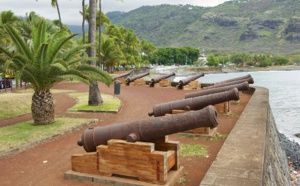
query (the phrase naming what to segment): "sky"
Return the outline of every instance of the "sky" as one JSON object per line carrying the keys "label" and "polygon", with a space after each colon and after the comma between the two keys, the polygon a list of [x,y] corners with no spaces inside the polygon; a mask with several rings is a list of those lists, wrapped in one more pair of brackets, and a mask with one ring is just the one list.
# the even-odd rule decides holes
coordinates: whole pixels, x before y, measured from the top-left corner
{"label": "sky", "polygon": [[[127,12],[138,8],[142,6],[152,5],[169,4],[184,4],[182,5],[188,4],[196,6],[210,7],[218,5],[229,0],[188,0],[188,2],[185,0],[153,0],[149,1],[143,0],[101,0],[102,4],[102,11],[105,13],[113,11],[122,11]],[[53,20],[58,18],[57,9],[51,6],[51,0],[0,0],[0,12],[5,11],[11,10],[15,15],[20,16],[24,16],[28,13],[32,11],[41,16],[47,19]],[[64,24],[77,25],[81,25],[82,21],[81,15],[79,13],[82,7],[82,0],[58,0],[62,21]],[[90,0],[85,0],[85,3],[88,4]]]}

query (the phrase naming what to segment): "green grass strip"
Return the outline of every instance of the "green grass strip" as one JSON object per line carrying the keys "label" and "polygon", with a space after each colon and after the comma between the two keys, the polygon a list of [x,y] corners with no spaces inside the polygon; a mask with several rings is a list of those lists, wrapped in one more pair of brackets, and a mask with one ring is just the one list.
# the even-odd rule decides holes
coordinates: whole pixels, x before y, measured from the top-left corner
{"label": "green grass strip", "polygon": [[121,104],[121,101],[117,98],[111,95],[101,93],[103,94],[101,94],[103,101],[104,99],[104,104],[100,106],[90,106],[86,103],[88,103],[88,93],[87,92],[83,93],[72,93],[69,95],[77,100],[77,104],[68,110],[79,111],[102,111],[113,112],[117,112]]}
{"label": "green grass strip", "polygon": [[181,144],[180,147],[180,155],[182,156],[186,156],[203,157],[208,156],[207,151],[207,147],[205,145],[197,144],[191,143],[193,144]]}

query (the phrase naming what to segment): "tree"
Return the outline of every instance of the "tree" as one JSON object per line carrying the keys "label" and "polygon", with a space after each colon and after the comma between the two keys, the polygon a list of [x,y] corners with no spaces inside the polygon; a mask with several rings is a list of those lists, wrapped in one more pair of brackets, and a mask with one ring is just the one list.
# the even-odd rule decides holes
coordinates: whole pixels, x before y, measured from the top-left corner
{"label": "tree", "polygon": [[211,53],[211,55],[210,53],[207,59],[207,65],[210,66],[218,66],[219,64],[219,60],[214,56],[215,55]]}
{"label": "tree", "polygon": [[272,62],[275,64],[273,65],[285,65],[289,63],[289,59],[283,56],[275,56],[272,58]]}
{"label": "tree", "polygon": [[[0,47],[2,54],[1,58],[6,57],[9,59],[4,63],[7,67],[19,73],[22,80],[30,84],[34,91],[31,108],[33,120],[35,125],[44,125],[54,123],[54,107],[53,98],[49,88],[60,82],[67,79],[72,79],[80,81],[87,84],[91,84],[96,80],[103,82],[109,86],[113,79],[105,72],[95,67],[82,63],[83,62],[92,59],[90,58],[79,58],[80,54],[82,50],[92,45],[75,45],[75,41],[70,44],[75,35],[70,35],[67,30],[63,29],[51,35],[46,30],[46,24],[43,19],[38,26],[39,27],[32,26],[32,44],[28,43],[18,32],[16,29],[9,25],[4,26],[9,35],[13,41],[16,51],[17,52],[11,52],[6,48]],[[1,59],[0,62],[4,62]]]}
{"label": "tree", "polygon": [[[96,8],[97,10],[96,4],[96,0],[89,0],[89,12],[88,17],[89,15],[89,22],[88,20],[89,25],[88,36],[88,41],[92,46],[89,47],[88,52],[88,56],[92,58],[96,57],[95,45],[96,43]],[[88,105],[93,106],[101,105],[103,104],[103,100],[101,96],[100,90],[99,90],[97,81],[95,80],[94,79],[91,85],[90,83],[89,90],[89,96]],[[91,65],[96,67],[96,63],[95,60],[91,60],[89,63]]]}
{"label": "tree", "polygon": [[62,30],[63,26],[62,28],[62,23],[60,11],[58,3],[58,0],[51,0],[51,3],[52,7],[56,7],[57,9],[59,20],[60,27]]}
{"label": "tree", "polygon": [[244,62],[244,54],[242,53],[236,53],[232,55],[231,55],[230,59],[232,63],[236,64],[238,66],[242,66]]}
{"label": "tree", "polygon": [[109,72],[113,72],[114,68],[118,61],[122,58],[124,58],[123,54],[119,47],[116,43],[114,39],[107,36],[108,35],[104,35],[101,37],[103,37],[101,46],[102,50],[101,51],[101,56],[100,56],[103,62],[106,67],[106,70]]}

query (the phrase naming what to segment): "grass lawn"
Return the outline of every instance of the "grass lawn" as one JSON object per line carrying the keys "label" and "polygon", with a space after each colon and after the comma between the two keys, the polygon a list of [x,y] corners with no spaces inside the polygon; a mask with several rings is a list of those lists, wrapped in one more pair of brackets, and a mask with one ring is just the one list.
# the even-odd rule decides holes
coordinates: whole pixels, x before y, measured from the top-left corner
{"label": "grass lawn", "polygon": [[80,118],[55,118],[55,123],[50,125],[37,126],[33,126],[33,120],[24,122],[10,126],[0,127],[0,153],[7,151],[11,149],[18,148],[24,145],[40,141],[41,140],[46,139],[58,134],[63,134],[64,132],[92,121],[94,119]]}
{"label": "grass lawn", "polygon": [[104,104],[100,106],[89,106],[87,105],[88,101],[88,93],[72,93],[69,95],[77,100],[77,101],[76,105],[69,109],[71,111],[100,111],[113,112],[117,112],[121,104],[120,100],[118,98],[111,96],[113,95],[103,94],[103,93],[101,94],[103,101],[104,99]]}
{"label": "grass lawn", "polygon": [[[10,126],[0,127],[0,153],[1,153],[30,144],[32,144],[59,134],[61,134],[74,128],[82,125],[92,121],[94,119],[80,118],[67,118],[55,117],[55,123],[50,125],[37,126],[33,126],[33,120],[20,123]],[[0,119],[10,118],[29,113],[31,112],[31,100],[33,92],[33,89],[24,90],[17,93],[0,93]],[[88,98],[88,92],[82,93],[75,93],[71,90],[51,90],[52,93],[59,93],[64,92],[75,98],[77,100],[77,104],[69,110],[96,111],[102,111],[117,112],[122,102],[117,98],[110,95],[105,94],[101,94],[104,101],[104,104],[101,106],[87,106]]]}

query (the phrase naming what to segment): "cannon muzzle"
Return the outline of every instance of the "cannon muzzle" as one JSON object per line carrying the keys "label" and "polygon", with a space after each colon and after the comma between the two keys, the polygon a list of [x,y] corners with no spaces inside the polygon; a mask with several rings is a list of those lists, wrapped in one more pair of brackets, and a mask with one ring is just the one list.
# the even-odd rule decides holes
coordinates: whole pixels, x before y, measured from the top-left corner
{"label": "cannon muzzle", "polygon": [[185,99],[171,102],[159,104],[153,106],[153,112],[148,113],[149,116],[155,116],[155,117],[159,116],[163,116],[166,114],[171,114],[173,110],[198,110],[203,108],[209,105],[213,105],[224,102],[232,100],[239,100],[239,93],[237,88],[235,88],[228,91],[202,96]]}
{"label": "cannon muzzle", "polygon": [[80,140],[76,143],[81,146],[88,152],[95,152],[98,145],[106,145],[108,140],[113,139],[120,139],[125,140],[125,139],[129,142],[141,141],[148,142],[152,142],[158,139],[162,138],[166,135],[172,134],[201,127],[209,127],[213,128],[218,125],[217,118],[218,115],[214,107],[210,105],[200,110],[178,114],[171,115],[160,117],[156,117],[150,118],[143,120],[136,121],[105,126],[97,127],[85,129]]}

